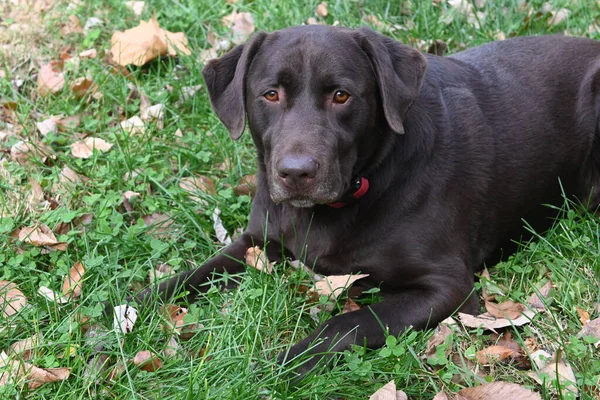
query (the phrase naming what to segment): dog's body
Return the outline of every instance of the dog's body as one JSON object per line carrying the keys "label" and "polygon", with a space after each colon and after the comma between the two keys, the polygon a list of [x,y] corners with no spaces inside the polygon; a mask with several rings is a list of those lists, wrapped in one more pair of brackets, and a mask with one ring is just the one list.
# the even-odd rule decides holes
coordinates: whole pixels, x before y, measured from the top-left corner
{"label": "dog's body", "polygon": [[[246,248],[265,244],[270,259],[300,258],[321,274],[367,273],[364,285],[381,288],[384,301],[351,313],[336,316],[290,350],[289,359],[305,350],[317,336],[326,339],[311,352],[346,349],[354,342],[380,348],[385,338],[382,323],[394,336],[407,327],[433,326],[458,309],[475,313],[478,302],[473,294],[474,272],[495,257],[505,241],[515,237],[523,226],[522,217],[537,227],[551,209],[541,204],[562,204],[560,181],[565,193],[595,207],[599,202],[600,140],[598,129],[600,110],[600,42],[564,37],[519,38],[485,45],[448,57],[424,56],[410,48],[371,31],[314,26],[292,28],[267,35],[263,33],[206,66],[204,74],[213,107],[234,138],[242,135],[246,114],[258,155],[257,190],[248,228],[241,238],[200,268],[177,276],[158,288],[166,299],[178,289],[201,290],[213,271],[242,272]],[[360,199],[338,208],[328,206],[353,191],[350,184],[360,178],[367,178],[370,188]]]}

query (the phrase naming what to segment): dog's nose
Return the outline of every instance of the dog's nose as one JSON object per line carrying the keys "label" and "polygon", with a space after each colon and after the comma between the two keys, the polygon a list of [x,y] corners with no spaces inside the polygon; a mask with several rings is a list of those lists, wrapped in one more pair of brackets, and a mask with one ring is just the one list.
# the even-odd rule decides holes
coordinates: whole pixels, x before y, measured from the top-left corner
{"label": "dog's nose", "polygon": [[311,183],[316,176],[319,168],[319,164],[309,156],[301,155],[290,155],[284,157],[278,162],[277,171],[280,178],[287,187],[301,187]]}

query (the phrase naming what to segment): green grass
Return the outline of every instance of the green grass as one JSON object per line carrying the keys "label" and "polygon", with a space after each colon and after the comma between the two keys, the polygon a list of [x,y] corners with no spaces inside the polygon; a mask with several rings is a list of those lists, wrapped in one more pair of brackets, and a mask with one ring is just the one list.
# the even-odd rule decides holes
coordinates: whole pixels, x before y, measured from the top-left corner
{"label": "green grass", "polygon": [[[254,155],[248,134],[234,144],[211,110],[205,91],[177,104],[182,87],[203,84],[198,51],[209,46],[206,41],[208,28],[224,35],[228,33],[219,20],[234,10],[252,12],[257,28],[268,31],[302,23],[313,14],[318,1],[286,2],[267,0],[237,1],[148,0],[142,19],[156,13],[163,29],[186,32],[193,50],[193,56],[155,61],[143,68],[132,69],[129,78],[113,73],[104,59],[84,60],[66,71],[67,81],[89,74],[98,83],[104,99],[90,102],[75,99],[67,90],[51,97],[37,97],[35,75],[9,62],[20,55],[0,53],[0,66],[6,77],[0,80],[0,100],[16,102],[15,116],[22,131],[0,143],[2,152],[24,138],[40,138],[34,124],[52,115],[82,115],[80,127],[40,139],[56,153],[56,159],[19,164],[11,160],[9,151],[0,157],[0,222],[0,279],[17,283],[32,305],[1,324],[0,351],[17,341],[40,333],[44,337],[31,362],[40,367],[71,367],[71,378],[30,391],[20,385],[0,387],[0,398],[63,399],[111,398],[178,399],[284,399],[365,398],[391,379],[412,399],[431,398],[441,389],[454,390],[495,380],[513,381],[534,389],[546,399],[568,399],[570,394],[542,388],[513,364],[496,363],[491,367],[479,366],[479,375],[472,370],[473,354],[494,340],[484,331],[456,328],[446,346],[448,352],[427,361],[422,355],[431,332],[407,332],[385,353],[357,348],[344,354],[332,370],[322,370],[295,386],[288,384],[286,371],[273,362],[277,355],[316,327],[305,295],[297,290],[297,283],[309,283],[309,277],[285,264],[277,265],[272,276],[252,270],[235,278],[240,288],[223,292],[214,288],[190,307],[190,318],[204,326],[153,374],[127,363],[127,372],[110,381],[104,371],[95,379],[84,372],[94,345],[85,339],[75,314],[82,314],[111,327],[100,315],[103,301],[116,303],[148,284],[148,273],[163,262],[180,271],[199,265],[220,249],[212,225],[212,211],[217,207],[230,234],[246,225],[251,199],[232,193],[241,176],[254,172]],[[581,327],[576,308],[587,310],[593,319],[599,317],[600,219],[569,205],[554,228],[490,271],[494,282],[506,288],[506,298],[522,302],[550,278],[555,285],[549,308],[529,325],[511,330],[519,342],[534,337],[539,347],[552,353],[559,348],[573,367],[582,399],[593,399],[600,375],[599,349],[576,335]],[[375,28],[399,40],[426,49],[436,38],[445,41],[452,52],[496,39],[501,31],[507,38],[515,35],[563,33],[600,39],[600,32],[587,29],[600,15],[597,1],[553,1],[552,9],[569,8],[569,18],[551,27],[541,1],[532,1],[522,8],[519,1],[488,1],[472,24],[443,1],[436,7],[431,1],[387,2],[382,0],[328,1],[329,15],[324,22],[353,27],[364,25],[363,17],[374,14],[383,25]],[[113,31],[136,26],[138,21],[120,0],[101,2],[84,1],[71,9],[65,4],[42,20],[50,42],[71,43],[74,54],[93,46],[103,55]],[[157,308],[144,310],[133,331],[124,337],[111,330],[103,340],[111,364],[130,360],[140,350],[163,351],[168,338],[160,326],[164,321]],[[145,91],[151,102],[166,105],[165,128],[151,127],[142,135],[128,135],[119,129],[120,116],[131,117],[139,112],[139,100],[128,100],[128,82]],[[67,251],[46,253],[8,237],[13,230],[39,222],[53,228],[62,222],[73,227],[57,239],[68,242]],[[76,302],[58,306],[38,295],[40,285],[59,290],[64,276],[75,262],[82,261],[86,268],[83,296]],[[72,158],[69,147],[78,133],[100,137],[114,144],[112,150],[84,160]],[[198,174],[214,179],[217,195],[198,194],[206,203],[200,204],[179,187],[179,179]],[[61,36],[58,29],[74,14],[83,22],[94,15],[106,22],[86,35]],[[31,207],[27,202],[33,179],[59,206],[53,210]],[[174,221],[166,234],[158,234],[139,219],[154,212],[168,215]],[[65,165],[90,179],[85,183],[59,185],[59,173]],[[142,194],[128,213],[122,203],[122,195],[128,189]],[[44,60],[57,59],[61,48],[41,46],[36,52]],[[78,216],[93,212],[94,220],[85,228],[74,223]],[[18,91],[9,81],[14,78],[25,79]],[[60,358],[70,346],[75,349],[72,357]],[[0,131],[5,128],[0,112]],[[329,316],[321,312],[321,323]]]}

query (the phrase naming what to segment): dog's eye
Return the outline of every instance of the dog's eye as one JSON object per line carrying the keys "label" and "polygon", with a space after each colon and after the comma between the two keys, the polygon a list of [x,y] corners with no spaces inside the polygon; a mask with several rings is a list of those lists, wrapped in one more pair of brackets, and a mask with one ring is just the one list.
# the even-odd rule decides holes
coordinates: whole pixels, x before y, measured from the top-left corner
{"label": "dog's eye", "polygon": [[279,101],[279,96],[277,91],[275,90],[268,90],[264,95],[265,99],[271,102],[274,102]]}
{"label": "dog's eye", "polygon": [[333,99],[335,103],[342,104],[343,104],[348,101],[349,97],[350,99],[350,94],[344,91],[339,90],[335,92],[334,97]]}

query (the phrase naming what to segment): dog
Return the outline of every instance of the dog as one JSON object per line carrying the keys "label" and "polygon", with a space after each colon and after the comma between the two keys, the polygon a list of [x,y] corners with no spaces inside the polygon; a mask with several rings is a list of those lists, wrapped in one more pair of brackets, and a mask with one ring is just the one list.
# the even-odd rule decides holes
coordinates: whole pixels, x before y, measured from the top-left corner
{"label": "dog", "polygon": [[[280,363],[306,353],[313,355],[348,350],[353,343],[375,348],[383,346],[387,331],[396,336],[408,327],[418,329],[431,328],[457,310],[476,314],[479,305],[474,290],[474,275],[484,264],[496,262],[499,253],[511,239],[520,239],[524,220],[541,228],[554,211],[546,204],[562,205],[565,195],[594,209],[599,205],[600,147],[600,41],[558,36],[526,37],[491,43],[446,57],[425,54],[365,27],[357,30],[326,26],[300,26],[269,33],[260,33],[204,67],[203,74],[212,106],[234,140],[241,136],[247,124],[257,152],[257,188],[247,229],[238,239],[199,268],[179,274],[157,287],[164,301],[185,290],[191,299],[206,288],[213,273],[242,273],[247,247],[264,246],[270,259],[300,258],[322,275],[369,273],[360,283],[365,287],[379,287],[383,301],[333,318],[279,357]],[[315,357],[299,367],[300,374],[310,371],[320,359]],[[155,293],[149,288],[135,297],[140,303]]]}

